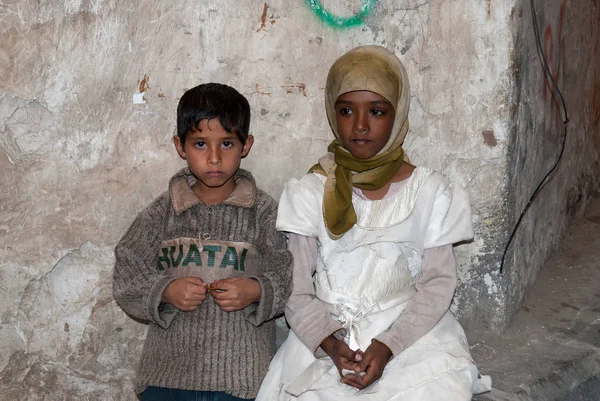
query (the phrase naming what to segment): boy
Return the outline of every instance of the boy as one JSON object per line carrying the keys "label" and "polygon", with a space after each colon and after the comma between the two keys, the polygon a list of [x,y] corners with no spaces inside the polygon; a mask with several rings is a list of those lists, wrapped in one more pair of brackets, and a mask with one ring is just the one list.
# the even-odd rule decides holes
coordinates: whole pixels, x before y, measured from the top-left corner
{"label": "boy", "polygon": [[252,174],[239,168],[242,158],[248,154],[253,144],[253,136],[249,135],[250,109],[246,98],[233,88],[210,82],[190,89],[182,97],[177,108],[177,134],[173,139],[179,155],[188,165],[170,180],[169,190],[141,212],[117,246],[113,285],[114,297],[125,312],[150,324],[140,363],[136,389],[142,401],[165,400],[237,400],[254,398],[275,350],[275,326],[273,318],[282,313],[291,289],[291,255],[286,249],[284,236],[275,230],[277,204],[271,197],[256,187]]}

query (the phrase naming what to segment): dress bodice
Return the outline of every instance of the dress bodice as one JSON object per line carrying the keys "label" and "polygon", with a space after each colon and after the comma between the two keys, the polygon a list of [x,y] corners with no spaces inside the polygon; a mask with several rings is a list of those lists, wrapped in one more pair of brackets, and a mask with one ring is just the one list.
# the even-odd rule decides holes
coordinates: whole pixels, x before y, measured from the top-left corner
{"label": "dress bodice", "polygon": [[339,239],[334,240],[329,237],[323,220],[322,203],[326,177],[318,174],[308,174],[300,180],[291,180],[286,186],[280,202],[277,225],[278,229],[318,238],[319,244],[316,270],[314,278],[315,284],[331,291],[352,297],[364,298],[376,302],[389,295],[395,294],[414,283],[420,274],[423,249],[449,244],[472,237],[470,209],[467,195],[461,187],[449,183],[442,175],[424,167],[417,167],[398,191],[393,191],[380,200],[369,200],[354,191],[352,199],[358,222]]}

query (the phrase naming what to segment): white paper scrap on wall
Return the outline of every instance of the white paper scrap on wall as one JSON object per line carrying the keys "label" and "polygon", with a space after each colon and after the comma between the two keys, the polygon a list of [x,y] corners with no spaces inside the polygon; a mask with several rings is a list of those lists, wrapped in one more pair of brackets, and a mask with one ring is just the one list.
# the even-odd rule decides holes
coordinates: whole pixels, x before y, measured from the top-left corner
{"label": "white paper scrap on wall", "polygon": [[145,92],[143,92],[141,93],[137,92],[133,94],[133,104],[145,104],[146,102],[145,96]]}

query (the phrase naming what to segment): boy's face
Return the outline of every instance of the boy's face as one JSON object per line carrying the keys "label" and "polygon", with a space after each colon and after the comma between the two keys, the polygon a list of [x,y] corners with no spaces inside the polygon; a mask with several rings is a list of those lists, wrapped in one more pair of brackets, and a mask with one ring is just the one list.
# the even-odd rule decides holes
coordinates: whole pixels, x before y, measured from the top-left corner
{"label": "boy's face", "polygon": [[183,146],[178,136],[174,136],[174,144],[180,156],[185,159],[189,168],[198,181],[194,188],[195,193],[203,200],[209,200],[215,203],[226,199],[235,187],[234,175],[240,166],[241,159],[249,153],[253,143],[253,138],[250,134],[244,146],[237,135],[224,130],[218,118],[200,120],[199,130],[194,130],[188,133]]}
{"label": "boy's face", "polygon": [[338,136],[343,146],[357,159],[367,159],[373,157],[382,150],[387,143],[391,135],[395,116],[395,111],[392,105],[384,98],[373,92],[364,90],[345,93],[337,98],[335,107]]}

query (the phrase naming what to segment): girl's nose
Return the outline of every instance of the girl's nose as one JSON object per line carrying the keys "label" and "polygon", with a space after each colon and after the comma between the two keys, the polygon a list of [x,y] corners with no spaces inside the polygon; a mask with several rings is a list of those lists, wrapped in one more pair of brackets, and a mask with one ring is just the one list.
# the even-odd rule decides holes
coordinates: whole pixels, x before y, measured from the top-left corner
{"label": "girl's nose", "polygon": [[368,117],[367,113],[357,113],[353,129],[355,133],[360,134],[364,134],[369,131],[369,128]]}

